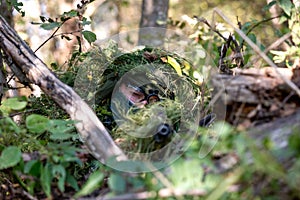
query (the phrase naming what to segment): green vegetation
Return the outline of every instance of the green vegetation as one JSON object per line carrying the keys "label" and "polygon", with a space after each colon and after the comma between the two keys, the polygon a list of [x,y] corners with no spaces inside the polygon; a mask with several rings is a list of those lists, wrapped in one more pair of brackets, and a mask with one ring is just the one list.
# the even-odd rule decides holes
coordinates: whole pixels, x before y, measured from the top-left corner
{"label": "green vegetation", "polygon": [[[106,188],[110,188],[110,195],[119,195],[127,193],[134,193],[145,190],[150,192],[146,194],[156,199],[157,194],[162,199],[165,190],[173,191],[175,196],[179,193],[182,198],[192,199],[199,195],[199,198],[218,199],[238,199],[243,197],[250,199],[261,197],[278,198],[299,198],[298,177],[300,157],[299,147],[300,141],[299,130],[295,130],[295,134],[291,135],[288,149],[276,153],[277,148],[270,144],[263,150],[259,149],[245,133],[238,131],[228,124],[215,124],[214,129],[208,132],[203,128],[199,130],[199,136],[191,145],[181,158],[172,163],[168,169],[164,169],[159,172],[143,173],[132,177],[104,166],[88,154],[77,135],[72,121],[59,119],[53,120],[39,114],[29,114],[22,124],[18,125],[8,116],[0,118],[0,141],[1,147],[0,167],[1,171],[0,178],[2,184],[8,184],[11,180],[23,189],[17,188],[15,190],[24,190],[31,195],[40,198],[46,197],[58,198],[64,196],[69,197],[73,195],[77,197],[90,194],[96,191],[100,192]],[[0,106],[1,110],[10,109],[12,113],[25,107],[27,100],[8,99]],[[274,156],[279,153],[286,156],[293,156],[296,160],[287,170],[283,163],[276,160]],[[215,142],[216,137],[212,137],[217,130],[220,136],[216,145],[206,157],[204,148]],[[228,154],[230,159],[219,161],[214,158],[221,154]],[[10,196],[10,191],[6,191],[5,195]],[[201,131],[207,135],[200,135]],[[251,151],[252,158],[248,157]],[[105,178],[109,178],[106,184]],[[258,195],[253,191],[259,191]],[[13,100],[14,106],[10,104]],[[279,188],[284,188],[284,192]]]}

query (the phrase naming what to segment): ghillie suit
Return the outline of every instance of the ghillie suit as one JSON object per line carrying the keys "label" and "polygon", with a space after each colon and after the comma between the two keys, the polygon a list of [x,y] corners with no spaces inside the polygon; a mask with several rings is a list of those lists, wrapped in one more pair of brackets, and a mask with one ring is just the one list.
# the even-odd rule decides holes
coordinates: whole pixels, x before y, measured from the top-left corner
{"label": "ghillie suit", "polygon": [[[200,119],[201,104],[203,107],[203,102],[200,102],[203,91],[200,84],[197,80],[192,78],[193,68],[189,62],[174,53],[157,48],[150,48],[146,47],[128,53],[124,53],[120,51],[115,43],[111,42],[108,48],[94,48],[87,57],[81,64],[79,75],[75,84],[78,91],[95,109],[97,115],[109,131],[116,142],[120,147],[128,152],[148,153],[164,148],[172,141],[177,148],[179,143],[183,143],[179,140],[187,140],[192,139],[196,132],[199,124],[203,126],[209,125],[215,116],[211,115],[201,120]],[[172,146],[166,151],[173,151]]]}

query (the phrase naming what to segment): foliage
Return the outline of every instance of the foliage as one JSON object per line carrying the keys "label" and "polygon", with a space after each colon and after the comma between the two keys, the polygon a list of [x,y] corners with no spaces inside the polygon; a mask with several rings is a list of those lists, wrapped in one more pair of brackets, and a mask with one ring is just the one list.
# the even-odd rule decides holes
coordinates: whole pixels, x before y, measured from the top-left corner
{"label": "foliage", "polygon": [[7,101],[4,101],[0,107],[0,110],[4,116],[8,116],[8,115],[12,110],[16,111],[24,109],[26,107],[27,103],[24,98],[20,98],[16,97],[15,98],[11,98],[6,100]]}
{"label": "foliage", "polygon": [[103,181],[104,175],[101,171],[96,171],[92,174],[91,174],[89,178],[83,186],[80,191],[77,192],[74,197],[78,197],[87,195],[91,193],[95,190],[100,186],[102,181]]}
{"label": "foliage", "polygon": [[[50,37],[42,44],[38,47],[36,51],[46,44],[49,40],[59,36],[62,38],[60,39],[65,39],[69,41],[71,40],[71,36],[75,36],[77,40],[79,47],[80,52],[82,48],[82,47],[80,35],[81,34],[90,44],[96,40],[96,35],[92,32],[88,30],[84,30],[84,26],[89,25],[90,25],[91,22],[87,20],[87,18],[82,15],[82,11],[91,1],[81,1],[77,6],[78,10],[71,10],[62,14],[54,19],[50,18],[51,17],[40,16],[40,18],[41,22],[34,22],[31,24],[36,24],[40,25],[41,28],[48,31],[53,30],[53,31]],[[76,19],[79,21],[78,24],[78,30],[76,30],[72,32],[61,33],[57,34],[58,30],[61,29],[64,24],[71,19]]]}
{"label": "foliage", "polygon": [[7,168],[12,167],[19,163],[21,159],[21,152],[19,148],[15,146],[10,146],[6,148],[2,151],[2,153],[0,159],[1,163],[0,166],[0,170],[6,169]]}
{"label": "foliage", "polygon": [[[9,116],[5,115],[0,119],[0,147],[2,152],[0,159],[1,161],[0,170],[12,168],[11,175],[14,175],[18,183],[32,195],[37,191],[42,189],[47,196],[50,197],[52,184],[56,184],[61,192],[65,192],[65,184],[68,184],[75,189],[79,188],[71,171],[75,170],[74,166],[79,167],[83,166],[82,161],[76,156],[83,150],[77,147],[81,143],[75,131],[74,122],[63,120],[51,120],[44,116],[36,114],[31,114],[25,118],[25,123],[20,126],[15,123]],[[8,114],[7,110],[13,111],[25,108],[27,101],[18,102],[13,98],[5,100],[0,107],[3,114]],[[17,102],[16,104],[11,104],[11,102]],[[1,171],[1,178],[4,174]]]}
{"label": "foliage", "polygon": [[[287,22],[288,24],[288,31],[291,35],[291,39],[288,44],[289,44],[286,50],[272,50],[271,52],[274,56],[273,58],[276,64],[277,63],[283,63],[288,67],[292,68],[296,68],[299,64],[300,48],[300,36],[299,38],[300,32],[300,12],[299,7],[297,8],[294,4],[289,1],[279,1],[278,4],[282,9],[284,11],[284,15],[282,16],[281,21],[282,23]],[[273,2],[274,4],[273,0],[269,5]]]}
{"label": "foliage", "polygon": [[[284,66],[293,67],[297,66],[299,54],[299,8],[295,8],[295,4],[290,1],[278,1],[274,0],[267,5],[263,7],[263,11],[268,11],[271,7],[276,6],[282,9],[282,13],[278,16],[267,18],[261,20],[253,19],[244,22],[240,21],[239,16],[236,17],[236,24],[248,37],[252,41],[259,47],[261,51],[266,51],[270,57],[274,59],[275,63],[282,63]],[[244,42],[242,38],[237,34],[232,32],[232,28],[227,28],[225,23],[217,21],[209,21],[203,18],[198,18],[197,16],[191,17],[184,15],[181,20],[176,20],[170,19],[169,22],[170,26],[181,29],[192,38],[193,38],[195,43],[202,45],[210,54],[210,58],[214,59],[214,63],[218,63],[220,60],[220,49],[222,45],[228,41],[229,35],[232,35],[237,42],[242,52],[245,65],[238,66],[235,59],[237,55],[234,51],[235,49],[232,44],[226,53],[225,63],[229,68],[257,66],[257,55],[248,44]],[[270,21],[279,17],[280,22],[283,26],[287,23],[288,27],[281,30],[277,29],[273,30],[275,36],[283,38],[284,35],[289,33],[291,36],[284,42],[288,45],[287,49],[281,50],[278,44],[271,49],[267,49],[267,44],[263,44],[262,34],[257,34],[262,28],[270,26]],[[216,13],[211,15],[217,18]],[[281,38],[277,41],[279,42]]]}
{"label": "foliage", "polygon": [[16,9],[16,11],[20,13],[22,16],[23,18],[25,15],[25,11],[22,11],[22,9],[23,3],[18,1],[19,0],[6,0],[6,1],[8,4],[9,5],[15,9]]}

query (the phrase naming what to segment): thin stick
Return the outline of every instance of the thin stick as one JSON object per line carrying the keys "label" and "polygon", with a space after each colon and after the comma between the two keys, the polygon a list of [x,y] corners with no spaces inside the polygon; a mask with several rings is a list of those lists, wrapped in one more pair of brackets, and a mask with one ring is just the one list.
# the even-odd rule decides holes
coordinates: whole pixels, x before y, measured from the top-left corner
{"label": "thin stick", "polygon": [[51,39],[55,37],[54,36],[61,27],[62,26],[64,22],[60,25],[60,26],[56,28],[56,30],[50,35],[51,36],[47,38],[34,52],[35,53],[43,46]]}
{"label": "thin stick", "polygon": [[[269,46],[262,52],[267,53],[271,50],[279,46],[280,45],[291,36],[291,33],[288,33],[284,35],[278,39]],[[249,65],[254,64],[257,62],[258,62],[259,57],[257,54],[245,67],[246,69]]]}
{"label": "thin stick", "polygon": [[171,190],[174,190],[173,184],[169,181],[165,175],[154,167],[152,164],[153,163],[147,162],[147,165],[152,172],[153,174],[157,179],[158,180],[165,186]]}
{"label": "thin stick", "polygon": [[266,53],[273,49],[277,47],[284,42],[286,42],[284,41],[291,37],[292,34],[290,33],[288,33],[284,35],[280,38],[274,42],[269,46],[266,48],[264,52]]}
{"label": "thin stick", "polygon": [[255,52],[263,59],[272,67],[273,67],[276,72],[279,76],[290,88],[296,92],[299,97],[300,97],[300,91],[298,87],[291,81],[289,80],[281,74],[277,67],[274,63],[265,53],[260,50],[258,46],[251,41],[240,29],[236,28],[234,24],[217,8],[215,8],[214,11],[215,12],[221,17],[222,17],[224,21],[230,25],[240,36],[244,39]]}

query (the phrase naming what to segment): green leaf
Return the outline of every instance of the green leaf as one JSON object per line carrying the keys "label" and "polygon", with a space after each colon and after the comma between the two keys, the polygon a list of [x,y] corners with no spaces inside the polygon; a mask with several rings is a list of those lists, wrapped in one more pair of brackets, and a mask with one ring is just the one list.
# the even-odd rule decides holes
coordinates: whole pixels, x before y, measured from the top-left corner
{"label": "green leaf", "polygon": [[255,34],[251,33],[249,35],[248,33],[248,37],[253,43],[257,43],[257,39]]}
{"label": "green leaf", "polygon": [[57,22],[52,22],[50,23],[45,23],[41,24],[41,26],[40,27],[46,30],[50,30],[54,28],[60,27],[61,23]]}
{"label": "green leaf", "polygon": [[297,152],[298,153],[300,153],[300,138],[299,133],[298,131],[294,131],[293,134],[290,135],[288,139],[288,144],[289,148],[290,148]]}
{"label": "green leaf", "polygon": [[251,28],[252,24],[251,22],[247,22],[245,23],[244,23],[242,27],[242,31],[246,33],[250,28]]}
{"label": "green leaf", "polygon": [[0,105],[0,110],[3,114],[7,116],[12,110],[21,110],[25,108],[27,104],[28,103],[21,98],[19,97],[13,97],[11,98],[5,99],[2,103],[2,105]]}
{"label": "green leaf", "polygon": [[50,139],[55,140],[66,140],[71,138],[75,135],[73,134],[67,133],[70,132],[75,129],[74,128],[73,123],[74,125],[74,121],[56,120],[49,120],[48,125],[48,129],[51,134],[50,137]]}
{"label": "green leaf", "polygon": [[74,10],[70,10],[72,11],[64,12],[63,15],[69,17],[74,17],[78,16],[78,11]]}
{"label": "green leaf", "polygon": [[116,174],[112,174],[109,179],[108,182],[109,188],[113,191],[119,193],[125,192],[126,188],[126,182],[122,175]]}
{"label": "green leaf", "polygon": [[20,162],[22,155],[20,148],[15,146],[8,146],[10,147],[6,147],[2,152],[0,158],[0,170],[10,168],[8,167],[12,167],[16,165]]}
{"label": "green leaf", "polygon": [[279,0],[279,5],[288,16],[292,15],[291,14],[291,11],[293,6],[292,2],[289,0]]}
{"label": "green leaf", "polygon": [[64,184],[66,179],[66,172],[65,168],[61,165],[54,165],[52,168],[52,174],[54,178],[55,176],[58,180],[58,187],[61,192],[64,192],[65,190]]}
{"label": "green leaf", "polygon": [[263,11],[265,11],[269,10],[272,6],[276,4],[277,2],[278,1],[274,0],[270,2],[265,6],[263,7]]}
{"label": "green leaf", "polygon": [[96,39],[96,34],[92,33],[94,32],[88,31],[83,31],[82,33],[84,37],[90,44],[96,40],[97,38]]}
{"label": "green leaf", "polygon": [[26,101],[22,101],[19,97],[12,97],[14,98],[9,98],[2,102],[4,103],[1,103],[5,106],[6,106],[13,110],[21,110],[25,108],[27,104],[27,102]]}
{"label": "green leaf", "polygon": [[21,131],[20,127],[10,118],[8,117],[4,117],[6,118],[0,119],[0,134],[3,130],[3,132],[15,133],[19,134]]}
{"label": "green leaf", "polygon": [[74,136],[73,134],[63,133],[64,134],[60,133],[53,133],[50,135],[50,139],[53,140],[62,140],[60,141],[65,140],[67,140],[73,137]]}
{"label": "green leaf", "polygon": [[46,167],[41,168],[41,175],[40,179],[41,185],[43,189],[43,190],[49,199],[52,199],[50,198],[51,196],[51,183],[52,179],[50,165],[48,162],[45,166]]}
{"label": "green leaf", "polygon": [[26,119],[26,126],[30,132],[39,134],[45,132],[47,130],[48,126],[49,119],[43,116],[35,114],[31,114],[33,115],[29,115]]}
{"label": "green leaf", "polygon": [[27,162],[24,167],[24,173],[29,174],[33,176],[38,177],[40,175],[41,169],[42,166],[41,161],[37,160],[32,160],[28,162]]}
{"label": "green leaf", "polygon": [[11,109],[10,108],[3,105],[0,105],[0,110],[5,117],[8,117],[10,112],[11,112]]}
{"label": "green leaf", "polygon": [[[25,16],[25,12],[21,10],[23,8],[20,8],[24,5],[23,4],[22,2],[18,2],[18,0],[11,0],[6,2],[8,3],[8,4],[16,9],[18,13],[19,12],[23,18]],[[1,2],[0,4],[1,6]]]}
{"label": "green leaf", "polygon": [[86,17],[83,17],[82,22],[82,26],[89,25],[91,24],[91,21],[88,21]]}
{"label": "green leaf", "polygon": [[104,178],[104,174],[100,171],[96,171],[92,174],[91,174],[87,181],[83,186],[80,191],[79,191],[75,194],[74,198],[77,198],[81,196],[87,195],[91,193],[100,186],[101,183]]}
{"label": "green leaf", "polygon": [[128,180],[135,190],[143,189],[144,188],[146,183],[145,182],[142,178],[133,177],[129,177],[129,180]]}
{"label": "green leaf", "polygon": [[67,173],[66,180],[67,183],[77,191],[79,190],[79,189],[76,179],[75,180],[74,176],[69,173]]}

